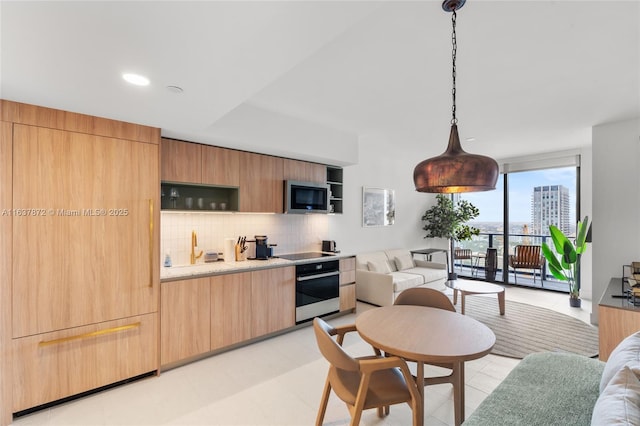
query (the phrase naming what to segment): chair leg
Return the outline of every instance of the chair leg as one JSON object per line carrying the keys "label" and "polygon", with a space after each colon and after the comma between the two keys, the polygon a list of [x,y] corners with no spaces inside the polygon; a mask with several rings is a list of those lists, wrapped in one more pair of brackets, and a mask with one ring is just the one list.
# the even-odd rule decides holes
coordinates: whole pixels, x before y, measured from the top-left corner
{"label": "chair leg", "polygon": [[323,423],[324,417],[328,403],[329,396],[331,391],[331,387],[328,376],[326,382],[326,383],[324,388],[320,405],[316,420],[316,426],[321,426]]}

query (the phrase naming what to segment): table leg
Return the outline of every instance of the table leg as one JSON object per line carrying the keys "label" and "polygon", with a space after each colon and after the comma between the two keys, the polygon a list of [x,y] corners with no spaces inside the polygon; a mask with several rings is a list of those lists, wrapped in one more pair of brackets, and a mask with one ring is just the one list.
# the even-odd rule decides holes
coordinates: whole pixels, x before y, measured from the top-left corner
{"label": "table leg", "polygon": [[453,289],[453,304],[456,305],[457,303],[458,291],[457,289]]}
{"label": "table leg", "polygon": [[418,411],[419,409],[418,418],[418,426],[423,426],[424,424],[425,401],[424,394],[425,393],[424,386],[424,362],[420,361],[417,361],[416,380],[417,387],[420,398],[418,402]]}
{"label": "table leg", "polygon": [[466,294],[464,291],[460,291],[461,295],[461,314],[464,315],[465,313],[465,298]]}
{"label": "table leg", "polygon": [[465,418],[465,392],[464,388],[465,384],[464,379],[464,362],[453,362],[452,378],[451,376],[453,386],[454,400],[454,422],[455,426],[460,426],[463,422]]}
{"label": "table leg", "polygon": [[505,313],[505,291],[502,291],[498,293],[498,298],[500,315],[504,315]]}

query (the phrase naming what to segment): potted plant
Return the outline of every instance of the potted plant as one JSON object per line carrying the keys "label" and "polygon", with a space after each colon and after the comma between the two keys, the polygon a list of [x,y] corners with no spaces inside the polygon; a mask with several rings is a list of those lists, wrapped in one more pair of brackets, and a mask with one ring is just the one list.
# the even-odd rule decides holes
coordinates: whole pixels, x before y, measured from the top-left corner
{"label": "potted plant", "polygon": [[456,275],[454,269],[454,241],[462,241],[469,240],[474,236],[479,234],[480,230],[474,227],[467,225],[466,222],[475,218],[479,215],[479,211],[473,204],[466,200],[459,200],[455,205],[452,199],[442,194],[436,195],[436,204],[427,210],[422,217],[422,221],[426,222],[422,229],[427,232],[424,238],[444,238],[449,239],[450,245],[450,262],[449,280],[456,280]]}
{"label": "potted plant", "polygon": [[555,248],[555,252],[545,243],[542,244],[542,248],[543,254],[548,263],[550,270],[555,279],[569,282],[570,306],[575,307],[581,307],[580,292],[580,281],[579,277],[580,269],[580,255],[586,251],[586,238],[588,227],[588,218],[586,215],[585,218],[577,224],[575,244],[554,225],[550,225],[549,230]]}

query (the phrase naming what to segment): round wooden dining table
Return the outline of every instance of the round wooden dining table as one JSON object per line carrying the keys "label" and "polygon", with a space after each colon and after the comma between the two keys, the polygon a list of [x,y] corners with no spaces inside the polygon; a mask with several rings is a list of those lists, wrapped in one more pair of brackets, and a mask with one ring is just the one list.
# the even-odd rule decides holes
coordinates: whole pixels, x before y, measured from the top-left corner
{"label": "round wooden dining table", "polygon": [[453,385],[454,399],[454,417],[456,425],[460,425],[464,420],[464,362],[480,358],[491,352],[496,340],[495,335],[488,327],[476,320],[458,313],[436,308],[407,305],[393,305],[367,310],[356,317],[356,328],[363,339],[373,346],[389,353],[417,363],[416,382],[421,395],[419,419],[424,423],[424,364],[452,364],[452,373],[446,381]]}

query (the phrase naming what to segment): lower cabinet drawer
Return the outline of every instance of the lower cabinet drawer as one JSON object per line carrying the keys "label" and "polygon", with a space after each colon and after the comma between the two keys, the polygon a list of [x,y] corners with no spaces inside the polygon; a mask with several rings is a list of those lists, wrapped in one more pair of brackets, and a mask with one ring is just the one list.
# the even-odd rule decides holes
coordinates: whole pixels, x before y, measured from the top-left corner
{"label": "lower cabinet drawer", "polygon": [[158,369],[158,340],[157,313],[143,315],[97,324],[26,337],[13,340],[13,370],[14,378],[13,401],[13,412],[20,411],[140,375]]}

